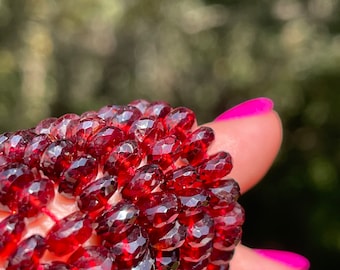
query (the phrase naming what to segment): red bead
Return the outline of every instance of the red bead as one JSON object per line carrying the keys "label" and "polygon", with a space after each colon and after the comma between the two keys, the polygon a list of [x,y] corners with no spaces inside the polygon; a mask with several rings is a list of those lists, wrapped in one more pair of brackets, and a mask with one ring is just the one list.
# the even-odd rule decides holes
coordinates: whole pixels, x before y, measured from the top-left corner
{"label": "red bead", "polygon": [[117,145],[110,154],[104,165],[104,171],[112,175],[118,175],[119,186],[123,185],[131,178],[134,173],[134,169],[132,169],[136,167],[140,164],[142,157],[140,151],[136,142],[132,140],[126,140]]}
{"label": "red bead", "polygon": [[208,266],[208,270],[229,270],[230,268],[229,263],[232,258],[234,254],[234,249],[231,248],[230,250],[221,250],[214,248],[213,247],[212,251],[209,262],[210,262]]}
{"label": "red bead", "polygon": [[149,233],[150,243],[153,248],[157,250],[166,250],[168,251],[173,250],[180,247],[184,242],[186,233],[186,227],[181,224],[177,221],[174,222],[159,228],[154,228],[149,231]]}
{"label": "red bead", "polygon": [[177,107],[167,114],[165,118],[164,119],[165,126],[167,131],[177,136],[181,139],[185,139],[186,138],[185,133],[190,130],[194,124],[196,120],[195,115],[190,109],[183,107]]}
{"label": "red bead", "polygon": [[45,134],[40,134],[35,137],[28,143],[24,153],[24,163],[31,167],[32,168],[34,167],[39,168],[40,164],[40,160],[42,155],[44,151],[52,142],[49,136]]}
{"label": "red bead", "polygon": [[49,179],[44,177],[42,178],[34,179],[33,181],[26,183],[17,197],[13,198],[18,201],[18,212],[23,216],[28,217],[32,217],[37,215],[41,213],[41,209],[47,206],[51,202],[54,197],[54,183]]}
{"label": "red bead", "polygon": [[129,232],[134,224],[139,214],[139,211],[136,206],[128,202],[122,201],[111,208],[103,211],[97,218],[96,221],[98,225],[95,230],[100,238],[104,244],[110,245],[119,242],[122,238],[126,237]]}
{"label": "red bead", "polygon": [[125,238],[124,238],[110,248],[111,252],[117,257],[115,259],[117,263],[122,269],[136,266],[138,263],[144,256],[148,250],[148,237],[146,233],[143,228],[137,225],[134,225]]}
{"label": "red bead", "polygon": [[40,264],[38,268],[40,270],[70,270],[75,269],[72,266],[64,262],[58,261],[51,261],[51,262],[43,264]]}
{"label": "red bead", "polygon": [[163,181],[164,177],[161,169],[157,165],[153,164],[148,164],[139,168],[135,171],[135,175],[126,184],[122,190],[122,195],[126,198],[135,201],[142,197],[147,196]]}
{"label": "red bead", "polygon": [[118,110],[121,106],[117,105],[108,105],[99,109],[99,110],[97,114],[100,118],[107,122],[116,114]]}
{"label": "red bead", "polygon": [[74,131],[79,122],[79,116],[76,114],[70,113],[64,115],[60,117],[55,121],[54,122],[51,128],[50,135],[54,137],[54,138],[58,140],[65,139],[70,139],[74,133]]}
{"label": "red bead", "polygon": [[4,154],[4,150],[5,148],[6,142],[13,133],[9,132],[5,132],[7,133],[2,133],[0,136],[0,153],[3,154]]}
{"label": "red bead", "polygon": [[200,270],[206,270],[209,263],[209,262],[208,258],[204,258],[201,260],[194,261],[190,260],[182,259],[181,257],[180,265],[180,269]]}
{"label": "red bead", "polygon": [[158,102],[154,102],[150,104],[150,105],[146,110],[143,115],[145,117],[154,117],[160,119],[164,119],[166,116],[171,110],[171,106],[167,103],[159,101]]}
{"label": "red bead", "polygon": [[191,133],[188,137],[183,144],[183,152],[182,157],[186,159],[187,159],[190,164],[196,165],[202,161],[204,160],[207,155],[207,151],[210,145],[214,140],[215,136],[213,131],[210,127],[206,127],[202,126],[204,127],[200,127]]}
{"label": "red bead", "polygon": [[225,152],[218,152],[210,157],[199,165],[198,170],[201,180],[202,180],[208,185],[212,182],[216,181],[216,180],[220,179],[229,174],[232,169],[232,162],[230,154]]}
{"label": "red bead", "polygon": [[85,185],[93,180],[97,176],[98,170],[98,165],[97,160],[90,156],[83,156],[85,157],[80,157],[72,162],[67,170],[63,173],[61,182],[60,182],[58,190],[59,192],[68,197],[76,196],[80,194],[82,189]]}
{"label": "red bead", "polygon": [[42,236],[35,234],[25,239],[19,243],[15,252],[11,254],[8,260],[7,270],[14,270],[23,269],[32,270],[37,269],[40,259],[43,255],[46,249],[46,244],[45,240]]}
{"label": "red bead", "polygon": [[128,133],[128,137],[137,141],[144,150],[146,151],[156,142],[158,138],[161,138],[164,134],[164,128],[162,123],[158,120],[154,118],[146,118],[144,117],[137,120],[132,124]]}
{"label": "red bead", "polygon": [[138,218],[138,223],[146,228],[158,228],[162,227],[167,224],[173,223],[179,214],[179,202],[177,198],[173,193],[163,192],[156,192],[151,194],[147,197],[140,199],[137,203],[137,205],[140,210],[140,215]]}
{"label": "red bead", "polygon": [[21,162],[24,156],[25,150],[27,145],[32,139],[35,135],[34,133],[29,130],[24,130],[13,133],[4,143],[4,154],[10,162]]}
{"label": "red bead", "polygon": [[40,163],[40,167],[46,175],[58,183],[60,180],[61,173],[68,169],[77,154],[75,145],[69,140],[59,140],[52,143],[46,148],[41,157]]}
{"label": "red bead", "polygon": [[114,261],[115,257],[109,252],[109,250],[104,247],[100,246],[88,246],[84,247],[81,247],[72,254],[66,262],[71,265],[77,269],[85,269],[106,270],[119,269],[115,266]]}
{"label": "red bead", "polygon": [[155,265],[156,269],[178,269],[179,261],[179,249],[173,249],[175,250],[168,251],[158,250],[154,250],[155,256]]}
{"label": "red bead", "polygon": [[221,216],[214,217],[215,226],[221,228],[228,228],[233,227],[240,226],[243,224],[245,215],[244,213],[244,209],[242,207],[239,203],[235,203],[234,207],[228,214]]}
{"label": "red bead", "polygon": [[198,210],[202,207],[207,205],[209,199],[208,194],[205,189],[191,188],[187,188],[189,189],[178,190],[177,189],[176,194],[181,203],[182,209],[184,211],[194,211]]}
{"label": "red bead", "polygon": [[131,269],[134,270],[155,270],[154,263],[153,255],[151,254],[150,249],[147,249],[143,257],[136,266]]}
{"label": "red bead", "polygon": [[140,118],[142,114],[141,113],[136,107],[130,106],[124,106],[120,107],[112,118],[108,119],[108,124],[111,126],[115,126],[121,129],[125,132],[127,133],[128,129],[129,130],[132,123]]}
{"label": "red bead", "polygon": [[155,163],[159,165],[162,169],[165,169],[174,164],[177,159],[178,159],[180,155],[180,151],[182,150],[181,145],[181,144],[175,136],[171,135],[166,137],[162,138],[155,142],[155,143],[151,148],[149,153],[147,157],[148,162],[151,163]]}
{"label": "red bead", "polygon": [[22,236],[25,231],[26,227],[23,217],[17,214],[14,214],[7,217],[0,222],[0,257],[5,258],[13,252],[16,248]]}
{"label": "red bead", "polygon": [[47,118],[41,121],[35,128],[35,133],[38,134],[47,134],[47,135],[51,134],[51,130],[54,124],[57,119],[58,118],[52,117],[51,118]]}
{"label": "red bead", "polygon": [[166,175],[166,180],[164,184],[167,190],[178,190],[190,188],[202,188],[203,184],[201,180],[199,178],[196,168],[190,165],[188,165],[169,171]]}
{"label": "red bead", "polygon": [[107,205],[107,202],[110,198],[117,190],[117,177],[108,175],[98,179],[90,183],[84,187],[80,195],[77,199],[79,209],[83,212],[93,212],[98,210],[102,208]]}
{"label": "red bead", "polygon": [[92,221],[84,214],[80,212],[75,212],[67,216],[62,219],[51,228],[46,237],[47,242],[49,251],[53,252],[58,256],[62,256],[70,253],[74,251],[82,244],[89,239],[92,234]]}
{"label": "red bead", "polygon": [[150,102],[147,101],[143,99],[137,99],[139,100],[135,100],[129,103],[128,106],[136,107],[141,113],[144,113],[146,109],[150,106]]}
{"label": "red bead", "polygon": [[116,146],[123,141],[125,136],[123,131],[116,127],[112,127],[108,126],[103,128],[89,138],[87,144],[86,151],[94,157],[101,160],[105,160],[112,151],[115,146]]}
{"label": "red bead", "polygon": [[78,124],[74,127],[72,136],[72,140],[77,144],[78,148],[78,150],[84,148],[87,142],[88,138],[97,132],[102,128],[105,126],[105,121],[96,115],[95,117],[93,117],[81,118]]}

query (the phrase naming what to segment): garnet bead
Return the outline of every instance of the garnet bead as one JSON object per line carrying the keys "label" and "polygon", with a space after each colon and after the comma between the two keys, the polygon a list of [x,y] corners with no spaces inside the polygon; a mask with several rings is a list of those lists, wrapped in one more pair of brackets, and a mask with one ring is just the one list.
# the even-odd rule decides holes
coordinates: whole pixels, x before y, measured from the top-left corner
{"label": "garnet bead", "polygon": [[4,143],[4,147],[3,151],[5,156],[7,157],[8,161],[15,162],[22,162],[27,145],[32,139],[35,135],[36,134],[29,130],[24,130],[13,133]]}
{"label": "garnet bead", "polygon": [[33,138],[27,145],[24,155],[24,163],[31,167],[32,168],[39,168],[40,164],[40,160],[42,155],[45,150],[52,142],[52,141],[48,135],[44,134],[40,134]]}
{"label": "garnet bead", "polygon": [[183,139],[187,138],[186,137],[186,132],[190,130],[194,124],[196,120],[195,115],[190,109],[183,107],[178,107],[169,112],[164,119],[165,126],[167,131],[172,134],[175,134],[178,138]]}
{"label": "garnet bead", "polygon": [[47,135],[51,134],[51,130],[54,124],[57,119],[58,118],[53,117],[42,120],[35,128],[36,135],[37,134],[47,134]]}
{"label": "garnet bead", "polygon": [[50,229],[46,237],[47,244],[49,250],[58,256],[62,256],[70,253],[74,251],[82,244],[89,239],[92,233],[93,228],[92,222],[87,215],[80,212],[75,212],[63,218]]}
{"label": "garnet bead", "polygon": [[135,100],[129,103],[128,106],[136,107],[142,114],[144,113],[146,109],[150,106],[150,102],[146,100],[142,99],[138,99],[140,100]]}
{"label": "garnet bead", "polygon": [[192,165],[189,165],[181,167],[174,169],[176,170],[170,170],[166,175],[166,179],[164,184],[166,189],[171,190],[178,190],[190,188],[201,188],[203,185],[202,181],[199,179],[199,175],[195,167],[191,166]]}
{"label": "garnet bead", "polygon": [[138,108],[131,106],[123,106],[119,108],[118,108],[116,112],[113,117],[108,119],[107,121],[110,126],[114,126],[119,128],[123,130],[126,134],[129,129],[132,123],[140,118],[142,114],[139,110]]}
{"label": "garnet bead", "polygon": [[166,116],[171,110],[171,108],[169,104],[165,102],[159,101],[158,102],[154,102],[150,104],[150,105],[145,111],[143,115],[145,117],[154,117],[160,119],[164,119]]}
{"label": "garnet bead", "polygon": [[74,133],[74,131],[77,126],[79,122],[79,116],[76,114],[71,113],[63,115],[56,120],[53,123],[50,129],[50,135],[56,139],[58,140],[65,139],[70,139]]}

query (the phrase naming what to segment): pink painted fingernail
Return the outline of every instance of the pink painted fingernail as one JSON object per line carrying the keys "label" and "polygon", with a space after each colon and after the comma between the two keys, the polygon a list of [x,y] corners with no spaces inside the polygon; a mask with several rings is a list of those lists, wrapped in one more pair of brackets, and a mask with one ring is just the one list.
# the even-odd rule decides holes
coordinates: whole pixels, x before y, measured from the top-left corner
{"label": "pink painted fingernail", "polygon": [[263,249],[255,249],[255,250],[258,254],[284,264],[290,267],[292,267],[298,270],[308,270],[310,267],[310,262],[306,258],[301,255],[292,252],[286,251],[277,250]]}
{"label": "pink painted fingernail", "polygon": [[233,118],[238,118],[266,113],[272,110],[274,106],[274,102],[271,99],[263,97],[259,97],[259,98],[252,99],[239,104],[226,111],[217,117],[214,121],[221,121]]}

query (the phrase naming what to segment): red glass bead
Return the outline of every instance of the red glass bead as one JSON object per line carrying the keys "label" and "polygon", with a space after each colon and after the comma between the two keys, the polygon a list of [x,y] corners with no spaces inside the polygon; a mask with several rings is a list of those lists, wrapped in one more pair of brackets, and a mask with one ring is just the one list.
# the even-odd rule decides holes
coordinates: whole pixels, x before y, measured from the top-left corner
{"label": "red glass bead", "polygon": [[116,146],[123,141],[125,137],[124,132],[120,129],[116,127],[112,127],[108,126],[103,128],[89,138],[87,144],[86,151],[91,155],[96,158],[101,160],[105,160],[112,151],[115,146]]}
{"label": "red glass bead", "polygon": [[113,117],[107,120],[109,125],[111,126],[115,126],[121,129],[125,132],[127,133],[128,129],[129,130],[132,123],[140,118],[142,114],[141,113],[136,107],[130,106],[121,106],[117,111]]}
{"label": "red glass bead", "polygon": [[74,127],[72,136],[72,140],[77,144],[78,148],[78,150],[84,148],[87,142],[88,138],[97,132],[102,128],[105,126],[105,121],[96,115],[95,117],[93,117],[81,118],[78,124]]}
{"label": "red glass bead", "polygon": [[162,169],[167,169],[171,164],[172,166],[179,157],[182,149],[181,144],[179,141],[175,136],[171,135],[160,139],[157,141],[155,143],[151,148],[149,153],[148,154],[147,159],[149,163],[155,163],[159,165]]}
{"label": "red glass bead", "polygon": [[109,250],[104,247],[100,246],[88,246],[84,247],[81,247],[72,254],[67,261],[68,263],[77,269],[107,270],[118,269],[114,263],[114,257],[109,251]]}
{"label": "red glass bead", "polygon": [[146,100],[142,99],[137,99],[139,100],[135,100],[129,103],[128,106],[136,107],[139,111],[143,114],[148,107],[150,106],[150,102]]}
{"label": "red glass bead", "polygon": [[77,203],[79,208],[82,212],[93,212],[98,210],[106,206],[108,201],[112,195],[116,192],[117,188],[117,177],[108,175],[98,179],[90,183],[84,187],[80,195],[77,199]]}
{"label": "red glass bead", "polygon": [[87,216],[87,215],[80,212],[75,212],[67,216],[62,219],[51,228],[46,237],[47,244],[49,250],[58,256],[62,256],[70,253],[74,251],[82,244],[89,239],[92,234],[93,229],[92,226],[92,222]]}
{"label": "red glass bead", "polygon": [[39,168],[40,164],[40,160],[42,155],[45,150],[52,142],[49,136],[45,134],[40,134],[35,137],[28,143],[24,153],[24,163],[31,167],[32,168],[34,167]]}
{"label": "red glass bead", "polygon": [[162,192],[158,192],[152,193],[147,197],[141,199],[137,202],[137,206],[140,210],[140,215],[138,218],[138,223],[142,226],[146,228],[158,228],[162,227],[167,224],[174,222],[177,217],[179,213],[179,202],[177,198],[174,194],[166,192],[160,191]]}
{"label": "red glass bead", "polygon": [[80,157],[75,160],[71,163],[69,168],[62,174],[62,180],[61,180],[58,188],[58,192],[68,197],[76,196],[80,194],[82,189],[85,185],[93,180],[97,176],[98,172],[98,165],[97,160],[90,156],[83,156],[85,157]]}
{"label": "red glass bead", "polygon": [[51,118],[47,118],[43,120],[39,123],[38,124],[35,128],[35,133],[38,134],[47,134],[47,135],[51,134],[51,130],[54,124],[57,119],[58,118],[52,117]]}
{"label": "red glass bead", "polygon": [[117,105],[108,105],[99,109],[98,114],[97,112],[98,117],[102,118],[103,120],[107,122],[116,114],[118,110],[121,106]]}
{"label": "red glass bead", "polygon": [[166,179],[164,184],[167,190],[178,190],[190,188],[202,188],[203,184],[201,180],[199,178],[196,168],[190,165],[188,165],[176,169],[174,170],[170,170],[166,175]]}
{"label": "red glass bead", "polygon": [[50,179],[43,177],[44,178],[39,178],[25,184],[23,188],[19,187],[22,191],[14,198],[18,203],[18,212],[23,216],[28,217],[32,217],[37,215],[41,213],[41,209],[47,206],[51,202],[54,197],[54,183]]}
{"label": "red glass bead", "polygon": [[171,107],[168,103],[160,101],[158,101],[150,104],[150,105],[145,111],[143,115],[145,117],[153,117],[161,119],[164,119],[169,112],[171,111]]}
{"label": "red glass bead", "polygon": [[10,162],[21,162],[24,156],[25,150],[27,145],[32,139],[35,135],[32,131],[28,130],[24,130],[13,133],[4,143],[4,154]]}
{"label": "red glass bead", "polygon": [[210,183],[222,178],[228,174],[229,174],[232,169],[232,160],[230,154],[225,152],[218,152],[210,157],[199,165],[198,170],[201,180],[202,180],[208,185]]}
{"label": "red glass bead", "polygon": [[68,169],[77,154],[75,145],[71,141],[67,140],[59,140],[52,143],[46,148],[41,157],[40,163],[40,167],[46,175],[55,181],[59,183],[61,173]]}
{"label": "red glass bead", "polygon": [[147,151],[154,143],[157,139],[162,137],[164,134],[164,127],[162,123],[158,120],[153,118],[146,118],[144,117],[137,120],[132,124],[128,133],[128,137],[137,141],[144,150]]}
{"label": "red glass bead", "polygon": [[194,112],[187,108],[183,107],[177,107],[168,113],[164,119],[166,130],[172,134],[175,134],[178,138],[183,139],[187,138],[186,137],[186,132],[190,130],[194,124],[196,120],[196,118]]}
{"label": "red glass bead", "polygon": [[7,270],[14,270],[23,269],[32,270],[37,269],[40,259],[43,255],[46,249],[46,243],[44,238],[39,235],[35,234],[21,241],[15,251],[10,256],[8,260]]}
{"label": "red glass bead", "polygon": [[54,138],[58,140],[65,139],[70,139],[74,133],[74,130],[78,124],[80,119],[78,115],[73,113],[69,113],[62,116],[57,119],[53,124],[51,128],[50,135],[54,137]]}
{"label": "red glass bead", "polygon": [[139,147],[135,141],[131,140],[127,140],[118,144],[113,150],[110,154],[104,165],[104,171],[112,175],[118,175],[119,186],[123,185],[131,178],[134,173],[134,169],[133,168],[137,167],[140,163],[142,158]]}
{"label": "red glass bead", "polygon": [[23,217],[17,214],[14,214],[7,217],[0,222],[0,257],[5,258],[9,255],[16,249],[17,245],[25,231],[26,227]]}
{"label": "red glass bead", "polygon": [[168,251],[158,250],[154,250],[155,256],[155,268],[158,269],[178,269],[179,265],[179,249],[173,249],[175,250]]}
{"label": "red glass bead", "polygon": [[143,228],[137,225],[134,225],[125,238],[124,238],[110,248],[111,252],[117,257],[115,259],[117,263],[122,269],[136,266],[138,263],[144,256],[148,250],[148,237],[146,233]]}
{"label": "red glass bead", "polygon": [[39,265],[38,269],[41,270],[74,270],[74,268],[70,265],[64,262],[58,261],[50,261],[52,262],[41,264]]}
{"label": "red glass bead", "polygon": [[97,217],[96,221],[98,225],[95,229],[98,235],[104,244],[109,246],[113,244],[118,242],[128,234],[135,222],[139,214],[139,210],[135,207],[137,206],[125,201],[121,201],[111,208],[107,210],[105,210]]}
{"label": "red glass bead", "polygon": [[184,243],[186,234],[186,227],[181,224],[176,220],[175,222],[171,223],[159,228],[154,228],[149,230],[149,235],[150,243],[153,248],[157,250],[164,250],[169,251],[178,248]]}
{"label": "red glass bead", "polygon": [[207,151],[210,145],[214,140],[215,136],[213,131],[210,127],[206,127],[202,126],[197,129],[191,133],[190,134],[183,144],[183,152],[182,157],[186,159],[187,159],[190,164],[196,165],[205,159],[206,155],[207,155]]}
{"label": "red glass bead", "polygon": [[126,198],[135,201],[142,197],[147,196],[163,181],[164,177],[163,173],[159,166],[154,164],[148,164],[139,168],[135,171],[135,175],[128,181],[122,190],[122,195]]}

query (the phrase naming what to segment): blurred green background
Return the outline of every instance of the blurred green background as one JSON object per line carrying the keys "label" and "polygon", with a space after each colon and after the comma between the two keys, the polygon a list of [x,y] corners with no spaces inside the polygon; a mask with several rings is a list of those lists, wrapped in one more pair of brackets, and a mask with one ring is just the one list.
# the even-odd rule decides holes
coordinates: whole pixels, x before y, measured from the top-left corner
{"label": "blurred green background", "polygon": [[165,1],[155,0],[104,0],[98,1],[84,0],[54,1],[32,0],[0,0],[0,132],[31,127],[45,117],[96,109],[109,103],[125,104],[134,99],[165,100],[174,106],[183,105],[191,108],[198,113],[199,122],[209,121],[229,107],[249,98],[264,96],[272,98],[284,122],[284,144],[277,161],[262,183],[241,198],[248,214],[243,241],[252,247],[287,249],[300,253],[311,259],[313,269],[338,269],[340,250],[340,190],[339,186],[340,146],[340,0],[228,0],[224,1],[178,0]]}

